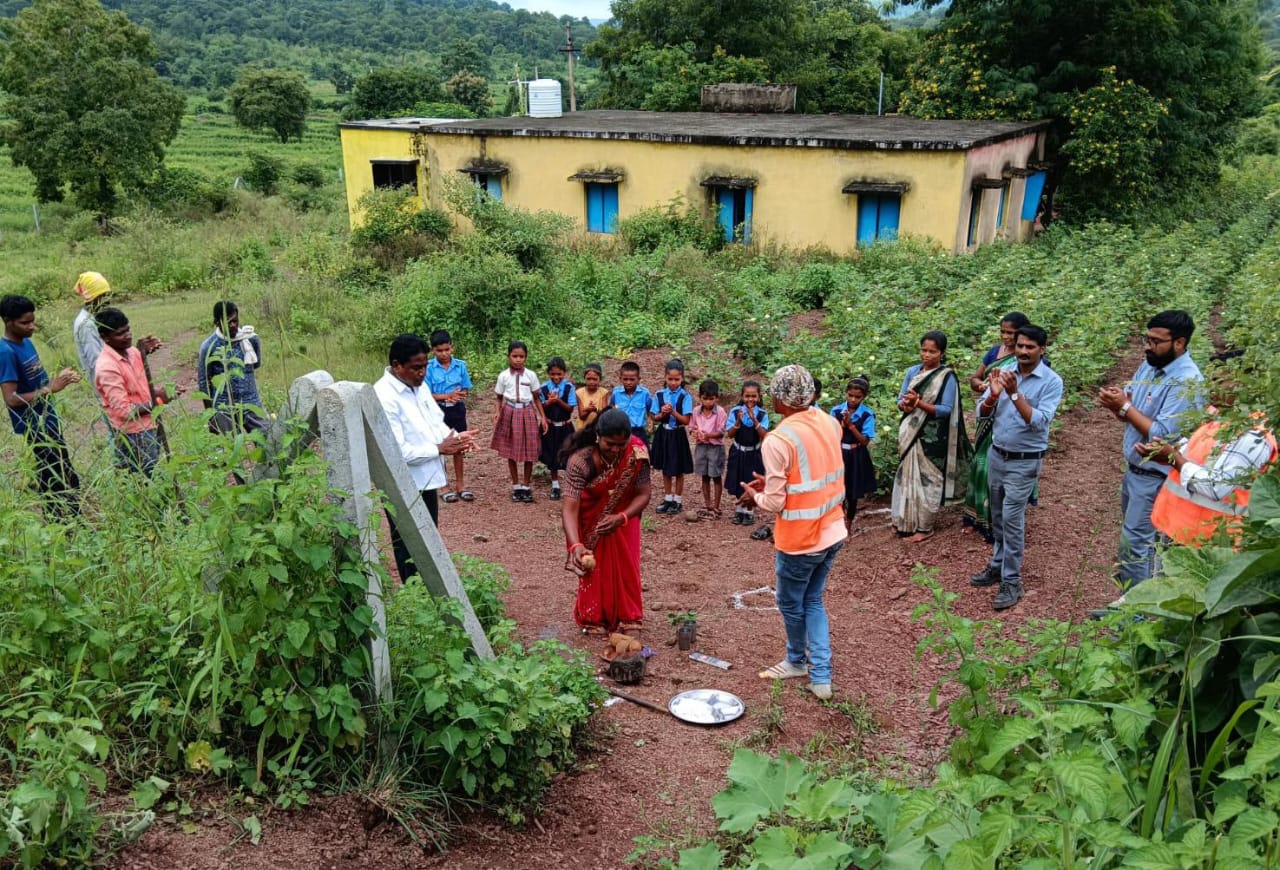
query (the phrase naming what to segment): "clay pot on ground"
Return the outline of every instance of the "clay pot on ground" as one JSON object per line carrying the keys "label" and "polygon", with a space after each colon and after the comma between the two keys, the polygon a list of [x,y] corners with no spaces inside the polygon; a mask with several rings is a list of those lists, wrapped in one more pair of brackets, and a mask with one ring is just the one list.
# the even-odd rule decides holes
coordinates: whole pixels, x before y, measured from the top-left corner
{"label": "clay pot on ground", "polygon": [[696,621],[687,621],[680,624],[677,629],[676,635],[678,647],[681,651],[687,651],[692,649],[696,643],[697,627]]}

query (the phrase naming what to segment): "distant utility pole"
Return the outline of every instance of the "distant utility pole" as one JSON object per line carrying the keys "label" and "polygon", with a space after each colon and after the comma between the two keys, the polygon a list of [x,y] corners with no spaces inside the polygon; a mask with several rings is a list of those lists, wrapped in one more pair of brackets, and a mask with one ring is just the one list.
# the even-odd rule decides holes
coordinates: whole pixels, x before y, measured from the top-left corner
{"label": "distant utility pole", "polygon": [[568,61],[568,83],[570,111],[576,113],[576,91],[574,79],[574,53],[579,50],[574,47],[571,29],[571,25],[565,24],[567,45],[557,50],[567,53]]}

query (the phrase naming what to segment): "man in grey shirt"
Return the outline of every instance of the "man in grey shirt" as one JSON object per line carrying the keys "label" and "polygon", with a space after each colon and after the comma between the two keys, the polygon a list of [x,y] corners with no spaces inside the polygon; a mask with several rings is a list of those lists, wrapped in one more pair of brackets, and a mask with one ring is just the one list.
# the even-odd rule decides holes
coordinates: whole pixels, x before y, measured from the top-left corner
{"label": "man in grey shirt", "polygon": [[969,578],[974,587],[1000,586],[992,607],[998,612],[1015,606],[1023,595],[1021,571],[1025,548],[1026,509],[1039,477],[1047,450],[1050,424],[1063,397],[1063,381],[1042,359],[1048,338],[1043,328],[1029,324],[1018,328],[1014,352],[1018,362],[1016,370],[993,368],[978,408],[979,417],[993,417],[992,444],[988,459],[989,500],[994,544],[988,567]]}
{"label": "man in grey shirt", "polygon": [[[89,271],[80,275],[73,290],[85,303],[73,322],[73,336],[80,365],[90,383],[94,382],[96,362],[105,345],[99,333],[96,314],[108,306],[112,289],[108,281],[101,273]],[[137,340],[136,346],[145,356],[153,353],[163,345],[153,336],[148,335]]]}

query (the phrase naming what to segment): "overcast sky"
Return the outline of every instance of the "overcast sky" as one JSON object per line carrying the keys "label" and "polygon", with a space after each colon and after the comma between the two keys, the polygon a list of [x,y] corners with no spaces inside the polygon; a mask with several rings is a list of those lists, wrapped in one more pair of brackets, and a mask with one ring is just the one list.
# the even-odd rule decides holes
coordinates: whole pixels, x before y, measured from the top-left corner
{"label": "overcast sky", "polygon": [[545,11],[550,12],[558,16],[566,14],[576,17],[587,17],[593,19],[606,19],[610,17],[609,0],[504,0],[514,8],[525,8],[531,11]]}

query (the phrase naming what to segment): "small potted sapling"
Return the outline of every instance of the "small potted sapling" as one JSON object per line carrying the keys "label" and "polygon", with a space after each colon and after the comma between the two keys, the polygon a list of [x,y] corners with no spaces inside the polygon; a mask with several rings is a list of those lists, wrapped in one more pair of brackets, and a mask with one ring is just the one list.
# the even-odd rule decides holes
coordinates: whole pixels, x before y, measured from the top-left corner
{"label": "small potted sapling", "polygon": [[687,610],[685,611],[669,611],[667,615],[668,621],[676,630],[676,638],[679,650],[686,651],[692,649],[696,642],[697,620],[697,610]]}

